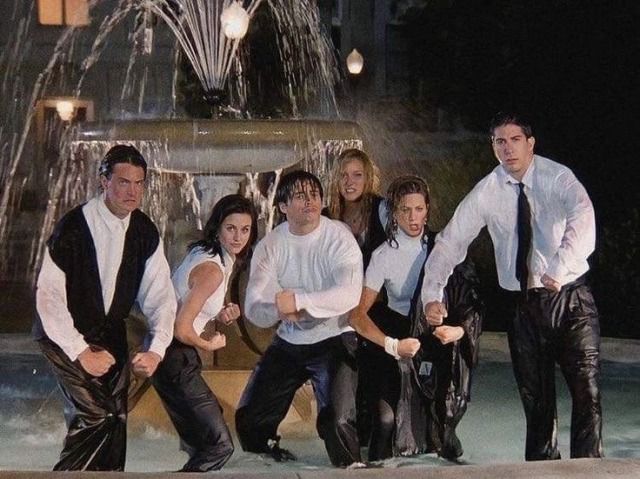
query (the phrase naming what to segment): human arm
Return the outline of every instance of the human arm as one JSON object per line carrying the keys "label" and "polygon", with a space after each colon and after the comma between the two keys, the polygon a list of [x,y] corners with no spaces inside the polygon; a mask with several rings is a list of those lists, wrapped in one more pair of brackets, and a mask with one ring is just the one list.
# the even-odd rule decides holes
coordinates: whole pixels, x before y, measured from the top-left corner
{"label": "human arm", "polygon": [[223,284],[224,276],[220,266],[213,262],[207,260],[192,269],[188,279],[189,291],[182,300],[176,316],[174,335],[180,342],[208,351],[213,351],[223,346],[220,335],[206,339],[197,334],[193,326],[195,320],[202,310],[206,302]]}
{"label": "human arm", "polygon": [[331,273],[331,286],[319,291],[295,293],[295,300],[297,311],[305,310],[311,317],[323,319],[340,315],[348,312],[358,304],[362,288],[363,277],[362,254],[353,237],[349,236],[344,243],[339,245],[340,250],[327,260],[333,265]]}
{"label": "human arm", "polygon": [[553,291],[559,290],[561,285],[567,284],[567,274],[578,269],[573,266],[584,262],[595,249],[595,215],[592,203],[584,187],[569,170],[558,176],[554,191],[560,192],[560,202],[566,217],[566,222],[559,248],[549,262],[548,268],[541,279],[543,286]]}
{"label": "human arm", "polygon": [[420,348],[420,341],[414,338],[408,338],[400,340],[386,336],[372,320],[368,314],[369,310],[374,303],[379,292],[365,286],[362,290],[360,301],[357,307],[351,311],[349,318],[350,323],[357,333],[383,348],[389,354],[393,355],[397,359],[401,357],[413,357]]}
{"label": "human arm", "polygon": [[66,291],[66,280],[65,273],[55,264],[46,248],[41,270],[37,280],[36,301],[36,307],[47,337],[61,348],[71,361],[78,360],[81,366],[88,374],[98,377],[104,375],[115,362],[115,358],[108,351],[90,346],[85,340],[82,334],[75,328],[71,314],[68,309]]}
{"label": "human arm", "polygon": [[281,319],[275,303],[276,293],[282,290],[279,284],[276,272],[276,266],[274,262],[273,254],[268,254],[265,244],[266,237],[257,245],[252,257],[249,280],[246,288],[245,305],[245,316],[254,324],[259,327],[266,328],[273,326]]}
{"label": "human arm", "polygon": [[464,260],[469,245],[486,224],[481,208],[482,199],[480,193],[482,184],[478,184],[463,200],[456,209],[453,216],[445,228],[438,236],[433,249],[424,267],[425,277],[421,293],[422,302],[425,306],[425,315],[430,324],[436,325],[442,323],[442,319],[446,316],[446,308],[442,310],[443,291],[455,266]]}
{"label": "human arm", "polygon": [[145,268],[138,293],[137,300],[143,313],[147,319],[149,328],[148,339],[146,343],[148,347],[146,352],[140,353],[144,355],[145,360],[152,361],[156,357],[145,353],[155,353],[161,360],[164,356],[164,352],[172,340],[177,306],[176,297],[170,277],[170,270],[163,249],[162,242],[159,243],[155,251],[146,261]]}

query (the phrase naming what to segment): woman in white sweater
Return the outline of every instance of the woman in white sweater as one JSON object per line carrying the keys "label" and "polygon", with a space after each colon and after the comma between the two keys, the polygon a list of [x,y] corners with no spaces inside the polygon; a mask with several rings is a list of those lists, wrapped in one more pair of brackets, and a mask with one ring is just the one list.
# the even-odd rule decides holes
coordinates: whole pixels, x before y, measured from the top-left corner
{"label": "woman in white sweater", "polygon": [[224,299],[236,257],[243,256],[257,238],[256,212],[251,201],[239,195],[230,195],[222,198],[214,207],[204,230],[203,239],[190,245],[188,254],[173,275],[172,279],[178,300],[178,309],[174,331],[174,340],[167,350],[165,357],[153,378],[153,383],[181,439],[181,444],[191,457],[180,472],[202,472],[220,469],[232,455],[234,448],[230,433],[224,421],[220,405],[201,375],[202,364],[196,347],[211,352],[226,345],[225,336],[218,332],[208,334],[207,324],[215,320],[227,326],[241,315],[238,305],[231,303],[224,305]]}

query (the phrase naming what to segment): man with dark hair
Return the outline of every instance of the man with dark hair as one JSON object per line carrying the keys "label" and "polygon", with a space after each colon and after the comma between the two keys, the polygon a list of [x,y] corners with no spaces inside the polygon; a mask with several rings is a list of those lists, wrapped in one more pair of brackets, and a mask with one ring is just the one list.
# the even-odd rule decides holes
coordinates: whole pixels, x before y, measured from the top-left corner
{"label": "man with dark hair", "polygon": [[422,297],[428,322],[437,327],[448,314],[442,300],[442,291],[454,266],[464,259],[468,245],[486,225],[494,245],[499,282],[514,303],[515,315],[508,328],[508,337],[514,372],[526,416],[527,431],[525,456],[527,460],[558,459],[555,384],[555,363],[558,363],[568,385],[573,401],[571,428],[571,457],[600,457],[602,453],[601,430],[602,425],[599,386],[599,320],[592,294],[585,277],[589,269],[587,261],[595,246],[595,223],[593,206],[585,189],[569,168],[533,153],[535,141],[529,124],[515,114],[498,114],[491,123],[491,144],[500,165],[478,183],[460,204],[446,228],[442,231],[426,264]]}
{"label": "man with dark hair", "polygon": [[323,191],[318,178],[308,172],[296,171],[282,177],[276,191],[275,201],[286,220],[263,238],[253,255],[245,303],[245,316],[259,327],[267,328],[279,323],[275,338],[255,368],[242,396],[236,414],[236,429],[243,449],[250,452],[271,454],[277,461],[295,459],[286,449],[280,448],[277,429],[287,412],[297,389],[309,379],[312,383],[318,407],[317,430],[324,442],[332,464],[341,467],[357,467],[361,462],[355,420],[355,394],[357,383],[354,354],[356,345],[355,332],[349,327],[347,313],[357,305],[362,287],[362,254],[352,234],[344,224],[321,216]]}
{"label": "man with dark hair", "polygon": [[150,329],[146,352],[135,354],[130,364],[134,374],[149,378],[154,372],[172,338],[176,307],[169,269],[157,229],[150,219],[138,209],[144,192],[147,165],[141,154],[133,146],[119,145],[109,149],[100,166],[100,181],[103,193],[67,213],[57,224],[48,242],[37,284],[36,301],[38,316],[34,324],[34,335],[54,371],[65,402],[64,411],[68,429],[60,459],[53,470],[124,470],[126,443],[127,396],[129,381],[129,364],[125,320],[136,300],[148,319]]}

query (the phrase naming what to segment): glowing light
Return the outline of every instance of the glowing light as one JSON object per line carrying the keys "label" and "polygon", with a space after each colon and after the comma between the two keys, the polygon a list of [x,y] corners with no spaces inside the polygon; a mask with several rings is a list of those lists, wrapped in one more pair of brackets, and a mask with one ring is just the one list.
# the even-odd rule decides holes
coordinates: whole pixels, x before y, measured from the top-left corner
{"label": "glowing light", "polygon": [[360,74],[363,68],[364,64],[364,60],[362,55],[354,48],[351,52],[346,59],[347,68],[350,73],[354,75]]}
{"label": "glowing light", "polygon": [[67,122],[72,120],[74,116],[75,108],[75,104],[71,101],[65,100],[61,100],[56,103],[56,110],[61,120]]}
{"label": "glowing light", "polygon": [[238,1],[234,1],[227,7],[223,11],[220,16],[221,25],[224,35],[228,38],[234,40],[242,39],[245,35],[248,29],[250,16]]}

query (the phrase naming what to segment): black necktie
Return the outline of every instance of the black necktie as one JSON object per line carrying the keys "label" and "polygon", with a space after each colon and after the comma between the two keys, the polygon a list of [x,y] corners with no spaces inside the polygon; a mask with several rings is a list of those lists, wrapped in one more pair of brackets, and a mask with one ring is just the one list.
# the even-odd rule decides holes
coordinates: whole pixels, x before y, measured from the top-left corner
{"label": "black necktie", "polygon": [[519,188],[517,225],[518,233],[518,246],[516,260],[516,277],[519,281],[521,291],[526,292],[528,280],[528,266],[527,262],[532,240],[531,213],[530,206],[526,195],[524,191],[524,183],[518,183]]}

